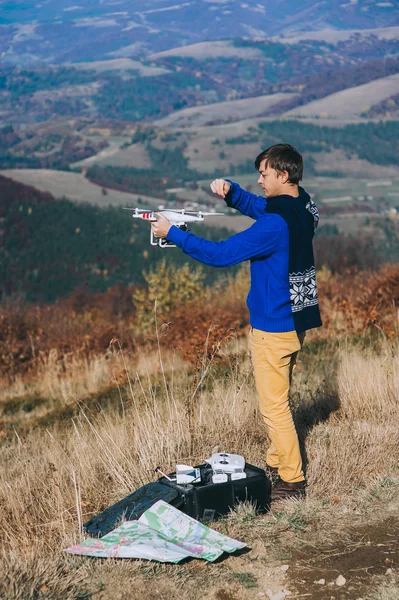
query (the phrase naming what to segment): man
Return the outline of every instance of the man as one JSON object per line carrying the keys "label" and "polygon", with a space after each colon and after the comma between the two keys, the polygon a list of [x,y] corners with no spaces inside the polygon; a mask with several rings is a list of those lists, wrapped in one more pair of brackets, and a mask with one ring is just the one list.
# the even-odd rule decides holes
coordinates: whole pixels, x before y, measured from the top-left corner
{"label": "man", "polygon": [[248,229],[220,242],[211,242],[171,225],[163,215],[159,214],[159,222],[151,224],[156,237],[165,237],[192,257],[206,264],[218,267],[226,267],[247,260],[251,260],[251,285],[247,300],[250,316],[250,345],[260,409],[267,427],[271,443],[266,455],[267,470],[273,481],[272,499],[304,496],[305,482],[298,440],[289,403],[289,390],[292,372],[298,352],[301,348],[306,330],[321,326],[316,283],[312,241],[318,221],[318,210],[306,192],[298,185],[303,173],[303,159],[295,148],[287,144],[278,144],[263,151],[254,162],[259,174],[258,184],[262,187],[265,197],[249,193],[230,180],[216,179],[211,184],[212,191],[225,199],[227,205],[254,219],[255,223]]}

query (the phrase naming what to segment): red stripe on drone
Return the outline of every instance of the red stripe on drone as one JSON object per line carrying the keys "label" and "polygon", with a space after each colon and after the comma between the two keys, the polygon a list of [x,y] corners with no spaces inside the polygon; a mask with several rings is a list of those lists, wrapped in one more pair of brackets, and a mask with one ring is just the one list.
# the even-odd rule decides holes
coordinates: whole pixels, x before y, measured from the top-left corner
{"label": "red stripe on drone", "polygon": [[150,219],[151,213],[143,213],[142,216],[143,219]]}

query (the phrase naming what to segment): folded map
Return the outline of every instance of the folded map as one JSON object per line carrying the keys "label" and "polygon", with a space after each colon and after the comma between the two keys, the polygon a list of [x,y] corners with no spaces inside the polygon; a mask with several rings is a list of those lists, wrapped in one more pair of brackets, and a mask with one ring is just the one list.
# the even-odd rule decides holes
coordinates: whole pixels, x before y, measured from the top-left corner
{"label": "folded map", "polygon": [[208,561],[214,561],[224,552],[230,553],[243,548],[246,544],[230,538],[211,529],[165,502],[160,500],[142,514],[138,521],[127,521],[111,532],[99,539],[88,538],[80,544],[73,546],[64,551],[74,554],[105,558],[136,558],[177,563],[188,557],[202,558]]}

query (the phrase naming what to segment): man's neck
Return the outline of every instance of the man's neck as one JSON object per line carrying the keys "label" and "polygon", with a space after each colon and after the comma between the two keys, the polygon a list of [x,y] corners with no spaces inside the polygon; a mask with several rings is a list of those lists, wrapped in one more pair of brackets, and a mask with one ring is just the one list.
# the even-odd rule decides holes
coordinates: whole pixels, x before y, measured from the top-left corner
{"label": "man's neck", "polygon": [[279,191],[279,195],[286,195],[291,196],[295,198],[298,198],[300,194],[299,190],[299,186],[295,184],[292,184],[288,185],[289,184],[282,186],[282,187]]}

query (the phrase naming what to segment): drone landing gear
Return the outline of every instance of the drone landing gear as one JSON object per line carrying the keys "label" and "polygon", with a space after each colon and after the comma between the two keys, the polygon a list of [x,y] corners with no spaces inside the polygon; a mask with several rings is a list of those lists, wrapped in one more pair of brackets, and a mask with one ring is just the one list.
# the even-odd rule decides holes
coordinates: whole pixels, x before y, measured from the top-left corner
{"label": "drone landing gear", "polygon": [[[156,246],[163,248],[173,248],[177,246],[171,242],[170,242],[163,238],[158,238],[156,237],[151,228],[151,245]],[[174,225],[183,231],[188,231],[188,228],[186,224],[182,223],[177,224],[175,223]]]}

